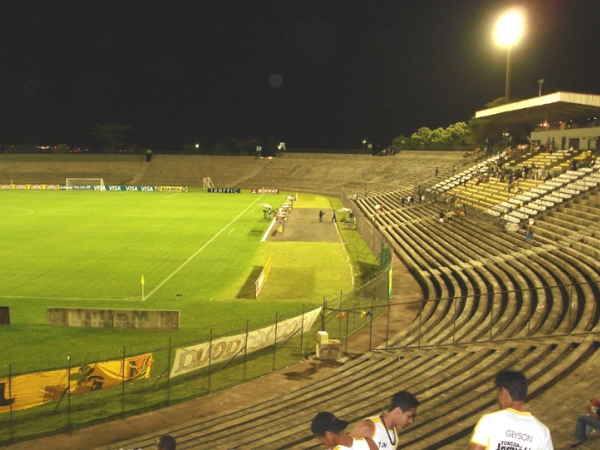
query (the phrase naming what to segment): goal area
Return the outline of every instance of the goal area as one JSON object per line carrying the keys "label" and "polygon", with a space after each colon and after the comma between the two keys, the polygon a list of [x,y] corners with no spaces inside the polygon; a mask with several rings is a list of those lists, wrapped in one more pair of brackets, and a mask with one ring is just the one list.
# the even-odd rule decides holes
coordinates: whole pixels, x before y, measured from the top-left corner
{"label": "goal area", "polygon": [[75,186],[97,186],[104,187],[104,182],[102,178],[66,178],[66,182],[65,184],[67,188]]}

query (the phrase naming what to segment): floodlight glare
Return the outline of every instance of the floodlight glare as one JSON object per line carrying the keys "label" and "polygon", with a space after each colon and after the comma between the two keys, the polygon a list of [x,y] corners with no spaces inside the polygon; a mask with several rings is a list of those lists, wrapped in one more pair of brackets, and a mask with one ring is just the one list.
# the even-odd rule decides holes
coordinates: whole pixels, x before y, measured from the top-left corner
{"label": "floodlight glare", "polygon": [[509,47],[517,43],[523,34],[524,22],[523,13],[519,10],[512,10],[501,16],[496,25],[496,32],[495,34],[497,43],[502,46]]}
{"label": "floodlight glare", "polygon": [[500,17],[496,25],[495,34],[496,42],[507,49],[507,65],[505,91],[505,98],[510,98],[510,51],[512,46],[519,41],[523,33],[524,23],[524,17],[523,12],[519,9],[512,9]]}

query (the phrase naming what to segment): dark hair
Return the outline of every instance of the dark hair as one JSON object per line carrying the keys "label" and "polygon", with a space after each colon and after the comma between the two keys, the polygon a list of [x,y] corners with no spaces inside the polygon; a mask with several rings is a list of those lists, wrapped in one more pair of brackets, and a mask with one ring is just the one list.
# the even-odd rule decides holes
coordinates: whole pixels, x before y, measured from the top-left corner
{"label": "dark hair", "polygon": [[338,418],[333,414],[329,412],[319,412],[314,418],[311,424],[311,431],[314,435],[319,436],[324,436],[327,431],[328,431],[336,435],[338,435],[348,426],[349,422],[342,420]]}
{"label": "dark hair", "polygon": [[157,443],[157,447],[161,450],[176,450],[176,439],[169,435],[163,435],[158,439]]}
{"label": "dark hair", "polygon": [[513,401],[524,401],[527,395],[528,385],[527,379],[522,372],[511,370],[502,370],[497,375],[495,379],[496,386],[499,388],[505,388],[508,392]]}
{"label": "dark hair", "polygon": [[398,407],[404,412],[406,412],[413,408],[417,407],[419,403],[417,399],[414,395],[407,391],[399,391],[391,397],[390,405],[388,411],[392,411],[394,409]]}

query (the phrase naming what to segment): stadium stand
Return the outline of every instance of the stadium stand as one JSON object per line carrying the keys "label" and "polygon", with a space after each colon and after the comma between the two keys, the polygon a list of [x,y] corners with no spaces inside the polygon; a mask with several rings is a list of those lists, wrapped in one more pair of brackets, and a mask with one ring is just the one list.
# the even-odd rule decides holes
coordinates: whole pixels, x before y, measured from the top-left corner
{"label": "stadium stand", "polygon": [[[507,231],[489,221],[491,214],[475,214],[492,209],[506,215],[497,205],[526,203],[522,198],[507,194],[506,183],[475,183],[472,176],[489,161],[464,168],[462,154],[405,152],[385,158],[291,155],[269,161],[228,157],[156,157],[139,178],[139,183],[196,183],[209,174],[217,185],[256,187],[261,185],[329,193],[343,188],[356,195],[354,205],[384,236],[419,283],[423,292],[421,309],[411,324],[383,345],[345,364],[327,377],[318,377],[301,387],[257,401],[253,404],[101,448],[152,448],[158,435],[169,433],[177,438],[178,448],[311,449],[321,447],[310,434],[309,423],[317,410],[330,410],[352,422],[384,410],[390,394],[401,388],[412,391],[421,401],[417,422],[402,432],[400,448],[437,449],[467,448],[471,430],[482,413],[496,410],[493,379],[498,370],[509,368],[523,370],[530,379],[530,410],[550,427],[555,442],[570,441],[579,402],[600,389],[596,374],[600,366],[600,307],[599,258],[600,252],[600,193],[597,183],[597,168],[571,170],[573,158],[582,157],[577,152],[525,157],[518,163],[541,165],[557,172],[558,183],[545,190],[542,180],[528,180],[520,185],[533,194],[528,205],[534,211],[514,224],[534,218],[535,237],[531,245],[525,242],[522,229]],[[473,207],[466,217],[453,216],[449,223],[438,224],[439,211],[453,210],[459,201]],[[415,194],[419,185],[426,191],[425,202],[407,206],[401,199]],[[549,191],[565,192],[560,201],[540,203]],[[434,177],[435,167],[441,168],[439,178]],[[458,164],[465,170],[453,173]],[[137,175],[131,167],[131,180]]]}

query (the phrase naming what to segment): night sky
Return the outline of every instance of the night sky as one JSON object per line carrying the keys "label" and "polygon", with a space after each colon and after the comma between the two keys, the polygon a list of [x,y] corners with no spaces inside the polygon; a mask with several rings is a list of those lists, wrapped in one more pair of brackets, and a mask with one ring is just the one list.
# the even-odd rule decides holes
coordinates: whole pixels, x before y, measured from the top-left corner
{"label": "night sky", "polygon": [[509,5],[524,5],[528,21],[526,35],[512,51],[512,97],[527,98],[538,96],[538,79],[544,78],[543,93],[566,91],[600,94],[600,0],[535,0],[522,2],[458,0],[433,1],[421,0],[370,1],[364,0],[238,0],[152,1],[130,0],[108,1],[1,0],[0,5],[0,144],[26,143],[50,145],[97,146],[91,133],[94,123],[117,122],[134,126],[128,142],[159,149],[179,150],[184,143],[228,141],[233,137],[262,139],[263,143],[285,141],[288,147],[331,148],[361,148],[363,138],[382,148],[400,134],[409,135],[422,126],[435,128],[467,120],[486,103],[504,95],[506,51],[493,44],[493,22]]}

